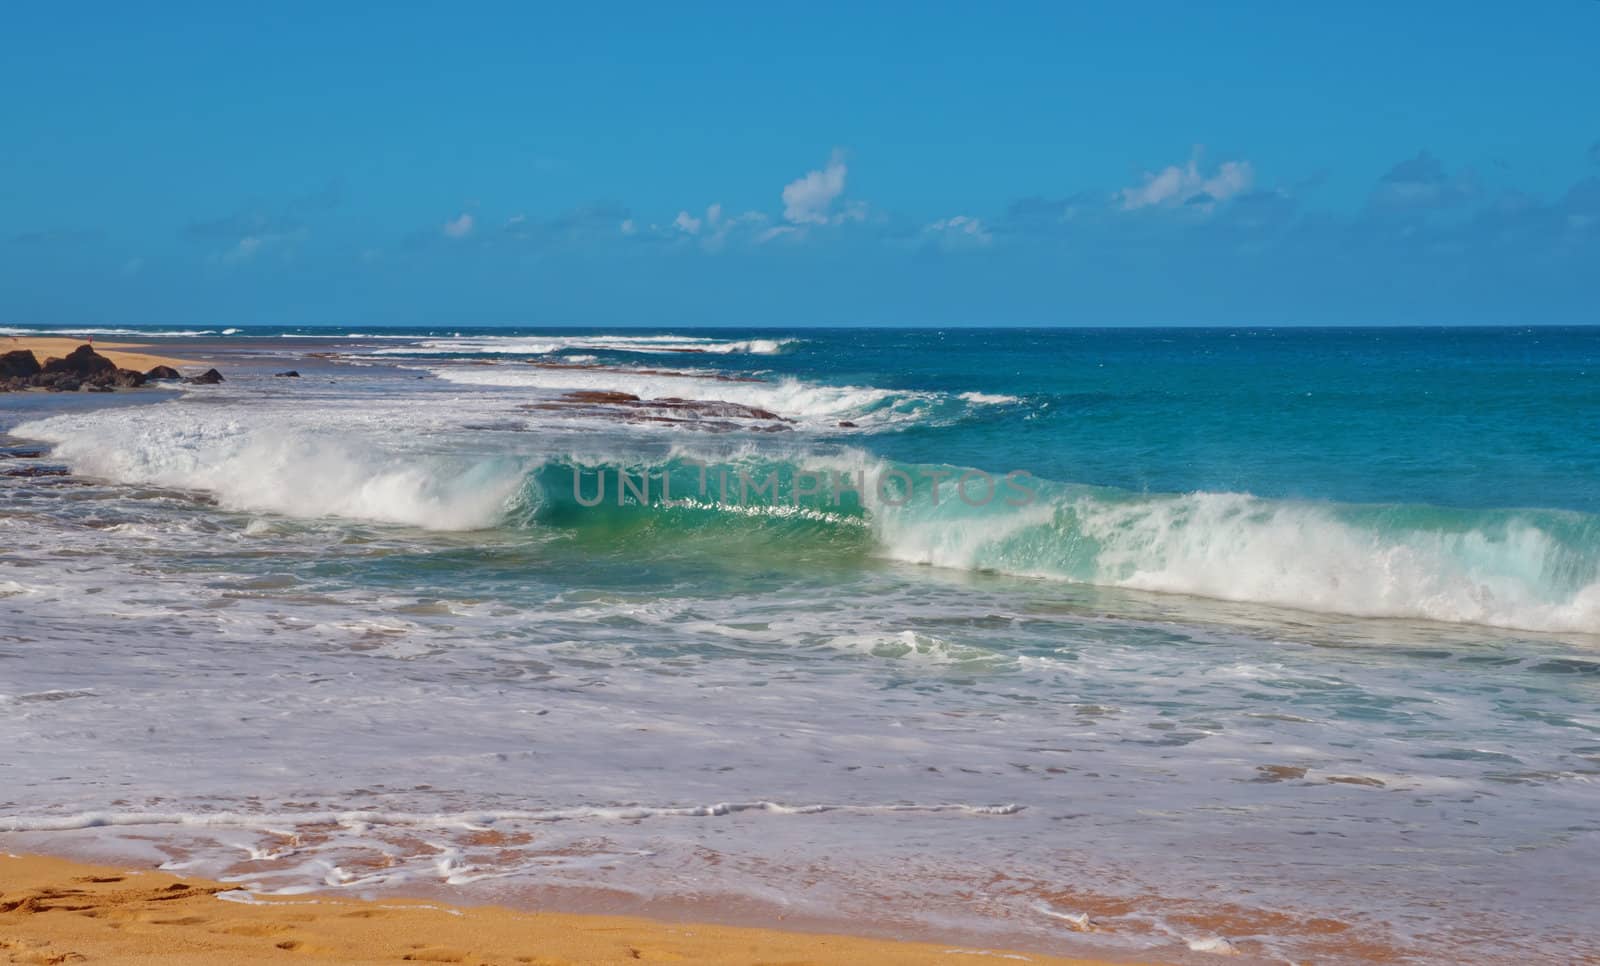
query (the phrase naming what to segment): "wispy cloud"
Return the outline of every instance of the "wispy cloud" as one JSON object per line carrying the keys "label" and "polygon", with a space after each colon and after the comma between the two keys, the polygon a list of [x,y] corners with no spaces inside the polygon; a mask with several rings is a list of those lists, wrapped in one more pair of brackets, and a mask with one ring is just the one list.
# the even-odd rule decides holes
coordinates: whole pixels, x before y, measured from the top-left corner
{"label": "wispy cloud", "polygon": [[446,221],[442,226],[441,230],[446,237],[454,239],[464,239],[473,232],[475,225],[474,216],[468,212],[463,212],[456,218]]}
{"label": "wispy cloud", "polygon": [[1249,189],[1254,181],[1254,169],[1248,161],[1225,161],[1212,173],[1203,172],[1200,164],[1203,149],[1197,147],[1186,164],[1169,166],[1157,172],[1145,174],[1142,184],[1117,192],[1125,211],[1153,207],[1171,207],[1199,203],[1224,201]]}

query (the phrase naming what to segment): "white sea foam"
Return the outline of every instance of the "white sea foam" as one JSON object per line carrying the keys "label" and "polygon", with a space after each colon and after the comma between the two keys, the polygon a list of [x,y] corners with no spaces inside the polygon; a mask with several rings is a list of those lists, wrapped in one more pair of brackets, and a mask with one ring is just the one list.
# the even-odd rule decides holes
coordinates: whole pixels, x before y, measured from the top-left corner
{"label": "white sea foam", "polygon": [[[34,328],[7,326],[0,326],[0,336],[72,336],[95,335],[131,336],[157,338],[169,338],[198,337],[218,334],[217,330],[159,330],[105,327],[53,328]],[[227,334],[235,333],[240,330],[235,329],[222,333]]]}
{"label": "white sea foam", "polygon": [[944,639],[912,630],[904,630],[897,632],[877,632],[843,635],[828,640],[827,646],[841,650],[858,652],[877,658],[929,665],[967,665],[1006,662],[1004,656],[980,647],[963,644],[956,644]]}
{"label": "white sea foam", "polygon": [[702,337],[595,335],[591,336],[485,336],[421,340],[417,345],[376,350],[373,354],[396,355],[437,354],[465,355],[476,354],[524,354],[539,355],[576,350],[601,351],[642,354],[738,354],[775,355],[799,340],[785,338],[767,339],[722,340]]}
{"label": "white sea foam", "polygon": [[1240,954],[1236,946],[1227,939],[1215,936],[1192,939],[1187,942],[1187,948],[1192,951],[1217,955],[1234,956]]}
{"label": "white sea foam", "polygon": [[80,475],[130,483],[204,491],[215,496],[224,507],[304,518],[334,516],[448,530],[481,529],[499,524],[521,489],[525,468],[518,459],[489,458],[466,462],[439,454],[416,453],[383,444],[383,437],[404,432],[400,426],[378,433],[360,431],[361,417],[333,410],[318,414],[306,408],[293,419],[261,410],[251,413],[230,407],[173,405],[81,414],[66,414],[18,426],[17,434],[55,444],[53,455]]}
{"label": "white sea foam", "polygon": [[734,381],[702,376],[670,376],[616,369],[569,369],[511,365],[490,366],[441,366],[431,370],[438,378],[460,385],[509,387],[557,391],[588,390],[626,392],[644,399],[675,398],[722,401],[771,411],[813,429],[835,429],[839,421],[853,422],[862,427],[882,427],[916,420],[927,405],[938,398],[931,394],[869,387],[820,385],[792,378],[770,381]]}
{"label": "white sea foam", "polygon": [[1020,401],[1018,397],[1004,394],[990,394],[974,391],[961,393],[959,398],[968,402],[981,405],[995,405],[1016,403]]}
{"label": "white sea foam", "polygon": [[791,817],[832,813],[848,815],[949,814],[982,817],[1000,817],[1018,814],[1023,808],[1017,804],[915,803],[864,804],[790,804],[769,801],[723,802],[692,806],[600,806],[542,810],[501,809],[434,814],[358,810],[287,812],[265,814],[232,812],[91,812],[59,815],[0,815],[0,832],[55,832],[89,828],[167,826],[250,829],[277,832],[314,826],[339,826],[349,828],[393,826],[484,830],[503,822],[557,822],[583,820],[625,822],[669,818],[714,818],[752,812]]}

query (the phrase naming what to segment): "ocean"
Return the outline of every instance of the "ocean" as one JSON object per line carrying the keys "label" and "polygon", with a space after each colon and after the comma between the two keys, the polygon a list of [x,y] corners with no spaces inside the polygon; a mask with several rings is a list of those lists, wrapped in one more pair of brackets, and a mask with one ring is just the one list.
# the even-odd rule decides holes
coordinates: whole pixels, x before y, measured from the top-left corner
{"label": "ocean", "polygon": [[[0,393],[0,448],[43,455],[0,460],[0,848],[149,859],[263,892],[420,893],[583,910],[622,911],[1165,957],[1234,952],[1280,961],[1421,957],[1510,963],[1600,956],[1590,905],[1600,885],[1600,328],[378,330],[100,329],[221,368],[227,383],[101,395]],[[23,463],[63,468],[61,476],[3,475]]]}

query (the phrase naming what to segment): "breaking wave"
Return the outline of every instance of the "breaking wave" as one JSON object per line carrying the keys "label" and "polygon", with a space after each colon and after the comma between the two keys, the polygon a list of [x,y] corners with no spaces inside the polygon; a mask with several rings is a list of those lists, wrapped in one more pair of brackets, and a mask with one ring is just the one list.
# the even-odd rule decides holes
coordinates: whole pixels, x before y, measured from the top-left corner
{"label": "breaking wave", "polygon": [[[866,456],[748,456],[711,468],[685,457],[585,460],[568,455],[484,455],[396,450],[398,434],[332,429],[348,419],[308,428],[171,404],[86,415],[63,415],[18,427],[15,434],[54,443],[54,455],[77,474],[129,484],[152,484],[206,493],[226,508],[299,517],[340,517],[454,531],[521,526],[568,534],[584,545],[628,552],[699,554],[844,552],[849,560],[866,557],[1368,617],[1412,618],[1562,632],[1600,633],[1600,518],[1573,511],[1321,503],[1267,499],[1240,493],[1144,494],[1040,479],[983,501],[987,487],[958,490],[959,468],[887,464]],[[891,471],[919,481],[946,476],[906,492],[878,487]]]}

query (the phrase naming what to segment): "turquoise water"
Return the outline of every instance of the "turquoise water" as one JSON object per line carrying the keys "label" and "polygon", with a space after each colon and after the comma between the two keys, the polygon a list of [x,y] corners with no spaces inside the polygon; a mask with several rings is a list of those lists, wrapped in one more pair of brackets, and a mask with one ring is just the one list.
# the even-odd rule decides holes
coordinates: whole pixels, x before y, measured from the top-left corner
{"label": "turquoise water", "polygon": [[[1055,948],[1084,943],[1165,956],[1218,939],[1265,958],[1329,958],[1326,919],[1369,948],[1430,958],[1571,959],[1600,949],[1585,901],[1599,890],[1600,500],[1595,329],[861,331],[192,331],[170,336],[172,355],[217,355],[226,384],[106,398],[0,395],[0,443],[43,446],[68,477],[0,477],[0,737],[14,753],[0,827],[16,847],[107,849],[237,878],[256,890],[442,888],[557,905],[598,886],[645,911],[692,906],[711,916],[849,923],[866,903],[884,931]],[[526,836],[514,849],[472,845],[483,827]]]}

